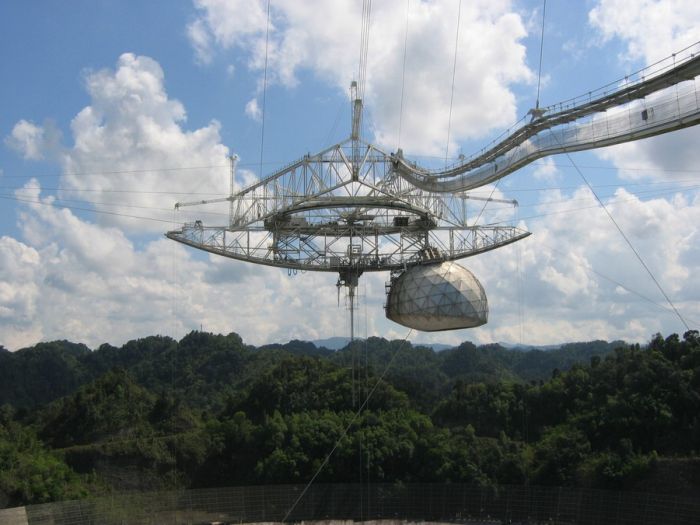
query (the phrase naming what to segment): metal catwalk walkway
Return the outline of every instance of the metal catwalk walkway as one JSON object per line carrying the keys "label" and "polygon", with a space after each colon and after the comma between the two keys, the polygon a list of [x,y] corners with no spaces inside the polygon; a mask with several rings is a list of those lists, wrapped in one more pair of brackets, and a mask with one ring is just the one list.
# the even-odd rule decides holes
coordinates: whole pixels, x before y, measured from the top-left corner
{"label": "metal catwalk walkway", "polygon": [[546,108],[531,110],[532,120],[480,154],[445,170],[435,171],[423,169],[405,160],[401,151],[393,156],[394,168],[403,178],[418,188],[433,192],[452,192],[469,190],[495,181],[540,158],[554,154],[592,149],[636,140],[700,124],[700,97],[696,78],[700,75],[700,46],[696,44],[680,55],[675,55],[626,79],[614,89],[588,95]]}

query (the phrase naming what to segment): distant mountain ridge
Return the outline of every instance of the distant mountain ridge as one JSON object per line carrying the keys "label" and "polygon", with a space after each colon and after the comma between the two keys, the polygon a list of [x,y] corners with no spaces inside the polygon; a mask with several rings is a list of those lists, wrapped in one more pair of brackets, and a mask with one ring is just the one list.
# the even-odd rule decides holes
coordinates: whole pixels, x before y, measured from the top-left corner
{"label": "distant mountain ridge", "polygon": [[[350,342],[350,338],[337,336],[336,337],[327,338],[310,341],[319,348],[323,347],[332,350],[339,350],[347,346]],[[415,346],[426,346],[436,351],[440,351],[452,348],[458,345],[453,345],[438,343],[411,343]]]}
{"label": "distant mountain ridge", "polygon": [[[556,350],[569,343],[564,343],[544,345],[532,345],[520,343],[498,342],[497,344],[506,349],[518,351],[529,351],[533,350],[546,351]],[[319,348],[323,347],[332,350],[338,350],[343,348],[348,345],[350,341],[350,337],[332,337],[330,338],[320,339],[309,341]],[[437,352],[453,348],[460,345],[439,343],[425,343],[411,342],[415,346],[424,346],[432,349]],[[614,341],[623,344],[623,341]]]}
{"label": "distant mountain ridge", "polygon": [[[400,356],[388,370],[387,378],[411,396],[425,395],[433,399],[448,392],[454,382],[530,381],[548,379],[554,370],[565,371],[575,363],[587,363],[595,356],[604,356],[625,343],[599,341],[566,344],[557,349],[519,351],[496,344],[477,346],[467,341],[457,346],[413,344],[406,341],[370,337],[351,344],[347,338],[338,337],[312,342],[295,340],[257,347],[245,344],[237,334],[219,335],[194,331],[179,341],[164,336],[152,336],[128,342],[119,348],[105,343],[93,351],[85,345],[64,341],[45,342],[14,352],[0,351],[0,406],[7,403],[19,408],[30,409],[70,394],[115,368],[126,370],[139,385],[152,391],[177,387],[191,406],[203,406],[211,403],[212,397],[216,406],[223,404],[223,393],[243,386],[289,356],[316,358],[349,367],[364,352],[363,360],[378,371],[387,367],[397,349],[401,349]],[[444,385],[437,391],[436,384]]]}

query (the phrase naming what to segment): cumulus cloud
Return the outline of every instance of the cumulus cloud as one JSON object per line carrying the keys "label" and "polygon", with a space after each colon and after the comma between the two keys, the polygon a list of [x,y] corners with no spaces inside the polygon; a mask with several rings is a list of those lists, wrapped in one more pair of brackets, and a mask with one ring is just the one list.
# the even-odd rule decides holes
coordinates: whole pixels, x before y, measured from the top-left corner
{"label": "cumulus cloud", "polygon": [[195,50],[195,54],[198,61],[203,64],[207,64],[211,62],[212,58],[212,39],[209,32],[207,30],[204,20],[196,20],[187,26],[187,35],[191,43]]}
{"label": "cumulus cloud", "polygon": [[[562,340],[621,339],[643,341],[656,331],[667,333],[684,331],[684,327],[602,209],[580,210],[582,203],[594,201],[587,188],[580,188],[569,196],[553,195],[543,199],[538,211],[542,213],[560,212],[556,217],[549,216],[528,221],[527,227],[534,235],[514,245],[464,262],[484,284],[489,297],[491,312],[489,324],[461,336],[485,342],[494,341],[519,342],[522,333],[524,343],[544,344]],[[700,288],[693,277],[700,271],[700,251],[697,247],[700,240],[700,197],[696,191],[692,198],[678,194],[669,199],[657,198],[642,200],[623,189],[604,201],[626,234],[690,325],[695,327],[700,319]]]}
{"label": "cumulus cloud", "polygon": [[[248,265],[218,257],[201,257],[199,253],[165,239],[159,239],[136,245],[118,228],[94,223],[78,217],[70,210],[57,207],[52,197],[43,195],[36,180],[30,180],[18,194],[24,200],[18,220],[22,239],[0,237],[0,344],[12,349],[44,340],[68,337],[95,347],[105,341],[120,344],[131,338],[161,333],[179,337],[203,324],[205,330],[225,333],[236,331],[252,344],[344,334],[343,323],[345,311],[336,307],[335,276],[314,274],[292,278],[285,271]],[[306,314],[310,311],[316,312],[312,318]]]}
{"label": "cumulus cloud", "polygon": [[15,124],[10,135],[5,138],[5,142],[9,147],[22,154],[25,159],[35,160],[39,160],[44,157],[45,135],[43,128],[29,121],[21,120]]}
{"label": "cumulus cloud", "polygon": [[548,182],[555,182],[561,175],[552,158],[550,157],[546,157],[537,163],[533,172],[533,177],[537,180]]}
{"label": "cumulus cloud", "polygon": [[[196,199],[203,192],[228,193],[228,166],[179,171],[178,167],[221,165],[228,151],[220,142],[217,123],[192,131],[184,129],[186,113],[182,104],[166,95],[162,68],[150,58],[126,54],[120,57],[116,68],[87,73],[85,83],[92,102],[71,121],[73,144],[63,149],[60,160],[65,170],[59,195],[45,195],[34,178],[15,194],[20,203],[17,224],[22,236],[17,239],[6,237],[0,243],[0,344],[13,349],[42,340],[67,337],[93,346],[108,341],[117,344],[127,339],[160,332],[178,336],[201,326],[215,332],[239,331],[249,342],[259,344],[271,341],[344,335],[345,310],[336,307],[335,276],[323,274],[292,278],[284,271],[252,266],[213,256],[209,257],[168,240],[139,235],[132,240],[133,233],[162,232],[168,225],[98,214],[91,221],[62,206],[68,196],[88,200],[99,211],[136,214],[152,219],[173,220],[179,224],[184,218],[167,210],[175,200]],[[254,181],[252,172],[242,169],[238,173],[240,185]],[[195,211],[194,215],[214,223],[225,220]]]}
{"label": "cumulus cloud", "polygon": [[[605,42],[616,38],[625,45],[626,53],[620,57],[623,62],[636,61],[648,66],[698,41],[698,24],[700,20],[700,4],[691,0],[599,0],[589,14],[589,21]],[[697,145],[700,140],[700,127],[690,129],[644,140],[611,147],[600,151],[599,155],[617,166],[623,179],[669,179],[688,170],[696,169],[700,156]],[[679,89],[699,90],[698,79],[682,84]]]}
{"label": "cumulus cloud", "polygon": [[262,114],[261,110],[258,104],[257,98],[253,98],[246,104],[245,108],[245,112],[247,116],[256,121],[260,121]]}
{"label": "cumulus cloud", "polygon": [[622,40],[626,46],[626,54],[622,56],[623,60],[642,60],[647,64],[653,63],[698,41],[698,24],[700,20],[700,4],[693,0],[599,0],[589,14],[589,20],[592,26],[598,30],[602,40],[607,41],[615,38]]}
{"label": "cumulus cloud", "polygon": [[[392,149],[400,144],[408,154],[444,154],[447,143],[452,72],[457,26],[458,2],[415,2],[410,5],[406,24],[406,2],[394,1],[375,4],[372,8],[372,28],[370,33],[365,98],[373,118],[370,126],[377,142]],[[455,151],[460,140],[481,137],[516,121],[516,100],[510,88],[515,83],[531,82],[533,76],[525,61],[525,48],[521,41],[527,35],[524,23],[507,0],[464,2],[461,9],[454,100],[452,109],[450,150]],[[356,78],[359,59],[359,28],[362,24],[360,3],[344,0],[340,2],[272,2],[267,54],[268,82],[292,87],[297,85],[300,70],[309,70],[319,78],[347,93],[350,81]],[[200,60],[222,50],[241,49],[248,55],[247,66],[254,71],[261,71],[265,63],[266,14],[263,2],[195,0],[199,15],[189,26],[190,40]],[[406,53],[405,83],[403,61],[405,39]]]}
{"label": "cumulus cloud", "polygon": [[39,253],[31,247],[10,237],[4,236],[0,238],[0,327],[2,327],[3,339],[0,343],[9,348],[13,348],[39,340],[42,335],[40,328],[36,324],[37,308],[41,295],[40,289],[42,272]]}
{"label": "cumulus cloud", "polygon": [[597,152],[598,156],[611,162],[618,167],[620,176],[625,179],[632,180],[640,180],[659,179],[663,180],[688,179],[690,172],[695,172],[700,164],[700,150],[696,147],[700,140],[700,129],[695,127],[640,141],[627,143],[603,149]]}
{"label": "cumulus cloud", "polygon": [[[70,210],[57,208],[53,197],[43,196],[37,181],[31,180],[18,194],[24,202],[18,219],[22,239],[0,238],[0,344],[13,349],[43,340],[67,337],[94,346],[106,341],[119,345],[128,339],[161,332],[178,337],[202,324],[205,330],[225,333],[237,331],[252,345],[295,338],[312,339],[349,333],[345,300],[341,293],[338,307],[334,275],[310,273],[290,277],[285,270],[250,265],[200,253],[164,239],[135,244],[121,229],[80,219]],[[480,329],[435,334],[411,333],[412,340],[455,343],[470,339],[478,342],[519,341],[536,344],[595,338],[645,340],[656,330],[666,333],[683,331],[681,326],[602,210],[585,210],[586,220],[580,220],[582,203],[593,201],[588,189],[581,188],[568,196],[550,194],[536,212],[561,212],[555,221],[551,217],[529,220],[527,226],[535,235],[512,246],[463,261],[485,285],[491,308],[490,323]],[[699,287],[693,276],[700,272],[700,196],[643,200],[621,189],[606,202],[620,224],[688,321],[700,319]],[[363,274],[359,289],[358,333],[403,339],[409,330],[385,320],[383,310],[385,274]]]}
{"label": "cumulus cloud", "polygon": [[[173,218],[174,202],[219,197],[228,193],[228,148],[221,144],[220,124],[214,120],[204,127],[192,130],[186,129],[186,110],[180,102],[169,97],[165,89],[163,70],[156,61],[148,57],[127,53],[120,56],[115,68],[86,73],[84,84],[92,102],[73,118],[71,125],[73,143],[63,149],[60,158],[63,169],[60,198],[84,199],[95,203],[94,208],[116,214],[101,215],[99,220],[111,224],[117,224],[129,231],[162,231],[164,223],[135,221],[124,216],[128,215],[145,216],[164,221],[181,222],[189,217],[185,213]],[[213,223],[223,222],[224,215],[210,215]],[[226,210],[213,210],[217,214]]]}
{"label": "cumulus cloud", "polygon": [[204,63],[211,63],[215,50],[213,46],[230,47],[251,35],[259,34],[265,30],[267,18],[263,2],[259,0],[194,0],[194,6],[200,10],[200,16],[187,26],[187,34],[196,52],[197,58]]}

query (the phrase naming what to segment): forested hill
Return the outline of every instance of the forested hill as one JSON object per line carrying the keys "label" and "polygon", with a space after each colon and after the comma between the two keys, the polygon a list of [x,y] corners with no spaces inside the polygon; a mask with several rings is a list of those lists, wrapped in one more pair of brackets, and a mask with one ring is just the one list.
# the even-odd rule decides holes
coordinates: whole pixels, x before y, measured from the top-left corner
{"label": "forested hill", "polygon": [[461,482],[475,485],[528,484],[652,490],[700,496],[700,338],[697,331],[688,331],[683,337],[655,335],[647,346],[599,342],[568,345],[556,351],[513,352],[496,345],[477,347],[469,342],[441,352],[399,341],[370,338],[335,352],[300,341],[257,348],[245,345],[239,336],[192,332],[180,341],[155,336],[127,343],[121,348],[104,345],[95,350],[67,342],[44,343],[13,353],[0,349],[0,506],[82,497],[111,491],[272,483],[306,482],[318,471],[329,451],[336,450],[316,479],[320,482],[369,481],[376,482]]}
{"label": "forested hill", "polygon": [[8,403],[19,409],[32,409],[76,391],[80,386],[94,381],[115,367],[123,369],[141,386],[155,392],[165,390],[182,395],[192,407],[220,409],[227,396],[289,356],[304,356],[318,358],[339,366],[352,366],[353,360],[365,362],[374,370],[383,370],[395,352],[399,351],[388,371],[388,378],[394,386],[423,403],[431,402],[448,393],[456,381],[475,382],[494,382],[504,380],[519,382],[549,379],[553,372],[567,370],[575,363],[588,363],[592,357],[606,355],[625,343],[597,341],[567,344],[556,350],[547,351],[533,350],[527,352],[508,350],[498,345],[476,346],[468,341],[453,349],[436,352],[427,347],[373,337],[353,343],[338,351],[315,347],[314,343],[300,341],[256,347],[244,344],[238,334],[216,335],[203,332],[192,332],[178,342],[168,337],[155,336],[131,341],[119,348],[105,344],[93,351],[84,345],[63,341],[42,343],[14,352],[9,352],[0,347],[0,404]]}

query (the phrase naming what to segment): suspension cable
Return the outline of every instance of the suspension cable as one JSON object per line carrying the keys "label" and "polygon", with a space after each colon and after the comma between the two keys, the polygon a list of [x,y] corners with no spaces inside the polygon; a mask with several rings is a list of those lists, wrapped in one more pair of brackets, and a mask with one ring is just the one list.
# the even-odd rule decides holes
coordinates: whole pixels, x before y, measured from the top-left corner
{"label": "suspension cable", "polygon": [[264,147],[265,125],[266,94],[267,80],[268,57],[269,41],[270,13],[270,0],[267,0],[267,19],[266,26],[265,49],[264,71],[262,91],[261,126],[260,162],[260,178],[263,178],[263,161]]}
{"label": "suspension cable", "polygon": [[405,76],[406,67],[407,47],[408,30],[409,20],[409,8],[410,0],[406,0],[406,11],[405,24],[404,45],[401,90],[400,104],[399,121],[397,145],[397,151],[401,145],[402,123],[403,108],[404,98]]}
{"label": "suspension cable", "polygon": [[[583,181],[595,198],[626,243],[661,293],[684,326],[686,330],[690,330],[689,326],[657,279],[640,254],[607,207],[598,195],[582,171],[578,167],[571,155],[567,152],[564,153]],[[555,133],[551,133],[557,142],[560,142]]]}
{"label": "suspension cable", "polygon": [[[383,382],[386,375],[392,366],[398,354],[404,345],[397,345],[396,349],[381,374],[367,394],[363,402],[355,412],[347,425],[343,430],[332,448],[314,474],[294,502],[290,507],[281,522],[286,522],[289,517],[316,479],[326,466],[342,441],[349,433],[350,429],[367,405],[374,394],[379,385]],[[403,340],[403,342],[407,342],[413,331],[411,328]]]}
{"label": "suspension cable", "polygon": [[363,0],[361,30],[360,55],[358,78],[358,99],[364,99],[364,94],[366,81],[367,59],[368,55],[369,33],[371,17],[371,0]]}
{"label": "suspension cable", "polygon": [[456,69],[458,52],[459,36],[461,13],[461,0],[459,0],[458,9],[457,24],[455,40],[455,45],[452,76],[451,93],[449,109],[448,122],[447,141],[445,153],[445,167],[447,164],[449,153],[449,147],[451,127],[451,120],[453,104]]}
{"label": "suspension cable", "polygon": [[545,25],[546,4],[546,0],[543,0],[542,21],[541,34],[540,51],[539,56],[538,79],[537,89],[536,104],[535,109],[539,109],[539,101],[540,93],[541,77],[542,67],[543,49]]}

